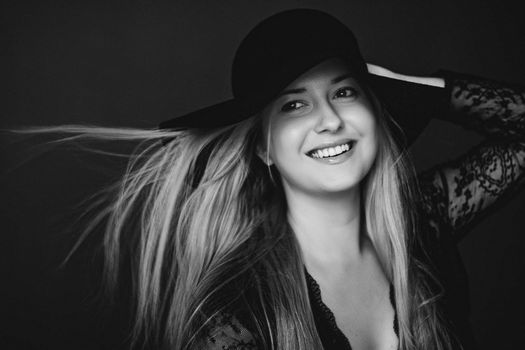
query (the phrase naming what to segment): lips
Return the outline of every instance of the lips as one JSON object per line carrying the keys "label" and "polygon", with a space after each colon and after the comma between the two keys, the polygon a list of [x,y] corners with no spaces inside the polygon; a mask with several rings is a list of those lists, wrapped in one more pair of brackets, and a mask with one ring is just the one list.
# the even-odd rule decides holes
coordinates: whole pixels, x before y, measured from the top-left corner
{"label": "lips", "polygon": [[309,157],[317,159],[335,157],[345,153],[351,150],[355,146],[356,140],[342,140],[341,142],[329,143],[325,144],[321,146],[311,150],[306,153]]}

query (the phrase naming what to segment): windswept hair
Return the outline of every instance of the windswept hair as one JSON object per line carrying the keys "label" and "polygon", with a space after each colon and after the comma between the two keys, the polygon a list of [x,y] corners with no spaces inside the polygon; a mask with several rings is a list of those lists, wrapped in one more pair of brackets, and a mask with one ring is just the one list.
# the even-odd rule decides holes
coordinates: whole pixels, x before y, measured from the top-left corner
{"label": "windswept hair", "polygon": [[[269,171],[256,155],[257,144],[264,144],[261,117],[255,116],[234,125],[210,130],[155,130],[70,127],[47,128],[39,131],[62,131],[75,134],[72,138],[138,141],[140,145],[131,156],[124,175],[108,194],[106,207],[95,218],[90,228],[102,222],[104,226],[105,274],[108,286],[115,287],[122,274],[130,273],[134,305],[133,345],[139,347],[145,344],[160,349],[192,349],[204,345],[217,320],[226,315],[233,315],[248,328],[261,348],[286,350],[323,348],[311,312],[300,248],[286,218],[287,209],[282,187],[275,169]],[[401,349],[446,349],[451,345],[436,305],[436,296],[432,294],[427,282],[432,277],[423,264],[412,257],[411,250],[417,241],[417,216],[412,204],[419,200],[411,160],[392,137],[390,116],[375,102],[380,140],[378,154],[371,170],[362,183],[363,206],[366,228],[389,280],[394,287]]]}

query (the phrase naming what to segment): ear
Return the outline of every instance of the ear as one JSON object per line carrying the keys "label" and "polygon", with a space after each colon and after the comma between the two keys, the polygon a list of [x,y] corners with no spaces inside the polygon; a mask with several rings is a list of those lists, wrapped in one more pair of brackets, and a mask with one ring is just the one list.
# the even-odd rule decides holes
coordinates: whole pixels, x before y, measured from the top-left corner
{"label": "ear", "polygon": [[269,166],[273,165],[273,161],[269,155],[266,149],[260,144],[259,143],[256,147],[256,152],[257,156],[261,159],[262,162],[268,166]]}

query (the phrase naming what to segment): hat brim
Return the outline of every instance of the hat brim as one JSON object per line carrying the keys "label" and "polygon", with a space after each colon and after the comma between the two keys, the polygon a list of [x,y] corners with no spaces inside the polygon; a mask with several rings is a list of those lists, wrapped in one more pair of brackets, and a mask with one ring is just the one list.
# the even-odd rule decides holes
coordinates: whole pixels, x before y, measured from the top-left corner
{"label": "hat brim", "polygon": [[[444,88],[389,78],[368,73],[367,76],[369,84],[382,104],[402,130],[402,140],[408,147],[412,144],[428,125],[432,118],[439,117],[445,112],[448,105],[448,98],[446,90]],[[394,129],[394,132],[401,133],[401,130]]]}
{"label": "hat brim", "polygon": [[[375,94],[403,131],[395,130],[400,141],[410,146],[426,127],[431,119],[440,112],[445,104],[445,89],[437,87],[384,77],[368,73],[365,78]],[[231,125],[253,116],[259,112],[261,107],[241,104],[237,99],[233,98],[160,123],[158,128],[163,129],[211,129]]]}

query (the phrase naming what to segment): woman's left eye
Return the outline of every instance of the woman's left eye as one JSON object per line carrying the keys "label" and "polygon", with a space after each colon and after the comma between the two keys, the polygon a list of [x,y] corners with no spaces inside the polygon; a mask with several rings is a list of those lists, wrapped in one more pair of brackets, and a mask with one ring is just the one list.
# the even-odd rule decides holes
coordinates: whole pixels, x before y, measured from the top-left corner
{"label": "woman's left eye", "polygon": [[351,87],[344,87],[337,90],[334,95],[335,98],[353,98],[357,97],[358,93],[357,90]]}

